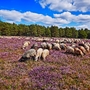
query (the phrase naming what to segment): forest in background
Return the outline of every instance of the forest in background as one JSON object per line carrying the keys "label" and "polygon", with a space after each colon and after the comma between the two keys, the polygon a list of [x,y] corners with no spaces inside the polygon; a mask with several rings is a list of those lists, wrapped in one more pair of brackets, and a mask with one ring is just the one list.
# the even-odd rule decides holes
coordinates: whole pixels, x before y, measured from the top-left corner
{"label": "forest in background", "polygon": [[43,37],[59,37],[74,38],[85,38],[90,39],[90,30],[86,28],[84,29],[82,29],[82,28],[78,30],[74,27],[66,27],[64,28],[60,27],[60,28],[56,26],[53,26],[47,27],[35,24],[27,25],[23,24],[19,24],[11,23],[13,24],[9,23],[0,21],[0,36],[28,36]]}

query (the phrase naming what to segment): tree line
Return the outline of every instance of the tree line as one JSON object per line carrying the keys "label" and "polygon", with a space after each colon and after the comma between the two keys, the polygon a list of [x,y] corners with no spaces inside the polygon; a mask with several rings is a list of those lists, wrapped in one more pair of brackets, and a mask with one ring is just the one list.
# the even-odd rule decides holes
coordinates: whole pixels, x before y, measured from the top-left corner
{"label": "tree line", "polygon": [[86,28],[84,29],[75,30],[77,29],[73,27],[58,28],[57,26],[53,26],[47,27],[35,24],[30,25],[20,24],[16,24],[14,23],[12,24],[5,22],[0,21],[0,36],[28,36],[43,37],[60,37],[75,38],[86,38],[90,39],[90,30]]}

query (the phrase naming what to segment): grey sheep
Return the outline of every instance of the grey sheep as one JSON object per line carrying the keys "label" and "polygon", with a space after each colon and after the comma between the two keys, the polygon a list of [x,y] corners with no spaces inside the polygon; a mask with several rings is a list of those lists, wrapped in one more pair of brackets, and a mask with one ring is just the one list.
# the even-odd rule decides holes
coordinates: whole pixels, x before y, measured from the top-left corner
{"label": "grey sheep", "polygon": [[47,43],[46,42],[42,42],[44,43],[41,43],[41,47],[44,49],[48,48],[47,47]]}
{"label": "grey sheep", "polygon": [[29,59],[33,59],[34,61],[36,54],[36,50],[35,49],[31,49],[27,51],[26,51],[19,60],[21,62],[23,62]]}

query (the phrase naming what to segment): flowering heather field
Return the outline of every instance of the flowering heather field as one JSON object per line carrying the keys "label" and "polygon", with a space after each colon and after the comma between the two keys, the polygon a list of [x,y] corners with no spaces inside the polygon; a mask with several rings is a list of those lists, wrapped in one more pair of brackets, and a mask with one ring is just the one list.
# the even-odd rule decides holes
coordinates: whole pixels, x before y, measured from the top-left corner
{"label": "flowering heather field", "polygon": [[[36,42],[31,39],[32,38],[20,37],[22,38],[14,37],[10,38],[2,37],[4,38],[0,38],[0,90],[90,90],[90,55],[89,53],[86,55],[82,57],[78,56],[74,56],[70,54],[66,54],[62,51],[58,51],[52,50],[51,49],[50,54],[46,59],[46,61],[37,61],[29,60],[25,62],[18,62],[18,61],[24,52],[29,49],[32,44]],[[27,49],[23,50],[21,48],[24,41],[25,41],[28,40],[32,43],[31,44]],[[40,43],[39,41],[38,43]]]}

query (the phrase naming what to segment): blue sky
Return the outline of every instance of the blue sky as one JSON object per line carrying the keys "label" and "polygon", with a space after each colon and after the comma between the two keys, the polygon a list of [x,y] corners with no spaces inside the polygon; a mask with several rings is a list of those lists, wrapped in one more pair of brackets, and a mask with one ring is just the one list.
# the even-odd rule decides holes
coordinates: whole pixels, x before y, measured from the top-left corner
{"label": "blue sky", "polygon": [[55,25],[59,27],[67,27],[65,26],[72,27],[76,27],[77,29],[82,28],[86,28],[90,29],[90,0],[80,0],[82,1],[78,0],[0,0],[0,20],[11,23],[13,23],[13,22],[18,24],[22,23],[23,24],[37,24],[47,26]]}

